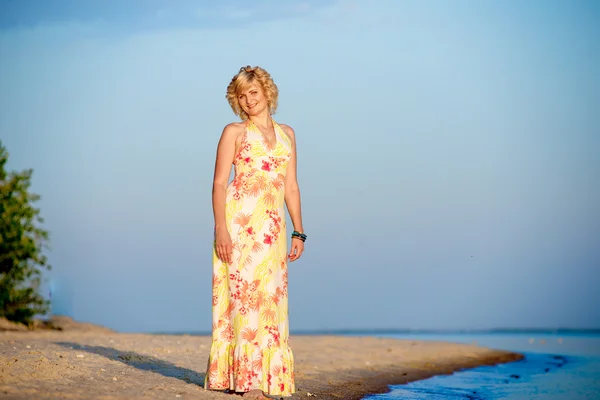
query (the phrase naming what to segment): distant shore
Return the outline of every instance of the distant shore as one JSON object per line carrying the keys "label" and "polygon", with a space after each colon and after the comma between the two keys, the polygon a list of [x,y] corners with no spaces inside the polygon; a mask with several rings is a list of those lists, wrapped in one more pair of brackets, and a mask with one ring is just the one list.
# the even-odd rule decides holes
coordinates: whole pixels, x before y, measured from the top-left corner
{"label": "distant shore", "polygon": [[[211,337],[207,336],[142,334],[119,333],[88,324],[82,325],[71,324],[68,329],[58,330],[10,331],[0,332],[0,397],[10,399],[135,399],[172,399],[176,398],[213,399],[238,399],[229,395],[202,389]],[[307,398],[314,394],[316,399],[362,399],[366,394],[388,392],[388,385],[401,384],[463,369],[514,361],[523,358],[520,354],[488,349],[472,345],[350,336],[316,335],[291,335],[290,342],[295,359],[296,392],[292,398]]]}

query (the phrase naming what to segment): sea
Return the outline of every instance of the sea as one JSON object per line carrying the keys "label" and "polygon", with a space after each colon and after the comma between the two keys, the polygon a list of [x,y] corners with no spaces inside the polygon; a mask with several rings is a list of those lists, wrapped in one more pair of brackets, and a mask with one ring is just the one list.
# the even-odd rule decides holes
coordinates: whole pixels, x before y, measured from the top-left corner
{"label": "sea", "polygon": [[442,375],[401,385],[391,385],[389,393],[365,396],[364,400],[414,400],[418,399],[485,400],[499,399],[516,400],[530,399],[575,400],[583,399],[600,400],[600,332],[578,331],[561,332],[557,331],[519,331],[515,332],[442,333],[410,333],[394,332],[369,334],[369,336],[416,340],[427,340],[474,344],[485,347],[522,353],[525,357],[521,360],[494,366],[486,366],[458,371],[450,375]]}

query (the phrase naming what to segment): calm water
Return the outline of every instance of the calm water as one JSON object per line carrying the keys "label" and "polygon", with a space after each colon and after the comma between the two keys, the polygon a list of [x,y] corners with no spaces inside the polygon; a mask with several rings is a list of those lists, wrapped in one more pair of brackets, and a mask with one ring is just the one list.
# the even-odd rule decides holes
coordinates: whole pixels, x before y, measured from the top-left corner
{"label": "calm water", "polygon": [[525,360],[494,366],[488,366],[462,371],[446,376],[437,376],[432,378],[403,385],[391,386],[391,393],[367,396],[367,400],[400,399],[450,399],[454,400],[465,399],[506,399],[510,400],[523,399],[563,399],[568,400],[589,399],[600,400],[600,335],[571,333],[567,334],[537,333],[524,333],[506,334],[490,333],[488,334],[421,334],[417,335],[403,334],[388,334],[374,335],[381,337],[392,337],[401,339],[446,341],[462,343],[474,343],[486,347],[519,352],[525,355]]}

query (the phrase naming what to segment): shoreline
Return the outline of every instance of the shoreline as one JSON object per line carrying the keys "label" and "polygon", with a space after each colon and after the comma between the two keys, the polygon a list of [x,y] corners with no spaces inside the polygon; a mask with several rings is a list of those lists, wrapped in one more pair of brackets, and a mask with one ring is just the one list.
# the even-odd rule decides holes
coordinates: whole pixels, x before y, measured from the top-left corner
{"label": "shoreline", "polygon": [[317,376],[309,378],[301,374],[302,379],[310,389],[309,392],[316,394],[319,398],[332,399],[358,400],[370,395],[390,392],[390,386],[426,379],[434,376],[450,374],[462,370],[488,365],[495,365],[524,359],[524,354],[485,348],[479,346],[445,342],[422,341],[361,336],[350,337],[344,336],[314,336],[309,339],[313,342],[333,337],[339,346],[350,345],[355,338],[362,348],[338,356],[332,361],[333,367],[319,370],[326,376]]}
{"label": "shoreline", "polygon": [[400,365],[379,370],[357,370],[352,379],[324,388],[319,388],[319,398],[332,399],[359,400],[370,395],[390,393],[390,386],[400,385],[430,378],[435,376],[448,375],[463,370],[485,366],[489,366],[521,360],[523,356],[519,354],[504,354],[492,352],[483,359],[473,360],[456,360],[437,363],[425,368],[407,368]]}
{"label": "shoreline", "polygon": [[[136,334],[89,330],[85,331],[67,331],[0,332],[0,397],[14,399],[38,398],[51,399],[163,399],[183,398],[206,399],[237,399],[231,395],[204,390],[202,386],[211,340],[211,336]],[[521,354],[462,344],[381,338],[365,336],[306,335],[290,335],[290,346],[294,352],[296,392],[290,399],[305,398],[315,395],[319,399],[361,399],[366,395],[389,392],[389,386],[455,372],[459,370],[520,360]]]}

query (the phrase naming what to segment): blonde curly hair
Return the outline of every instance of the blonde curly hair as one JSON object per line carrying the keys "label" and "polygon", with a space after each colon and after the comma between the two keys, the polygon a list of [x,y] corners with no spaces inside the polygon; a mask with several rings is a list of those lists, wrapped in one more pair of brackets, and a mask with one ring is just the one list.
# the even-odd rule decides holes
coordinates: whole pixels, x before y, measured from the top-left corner
{"label": "blonde curly hair", "polygon": [[266,70],[258,66],[253,67],[247,66],[241,68],[238,74],[233,77],[227,88],[227,92],[226,97],[234,113],[244,120],[248,119],[248,115],[243,110],[239,104],[238,94],[252,84],[258,83],[262,89],[267,100],[270,114],[275,114],[278,103],[278,89],[270,75]]}

